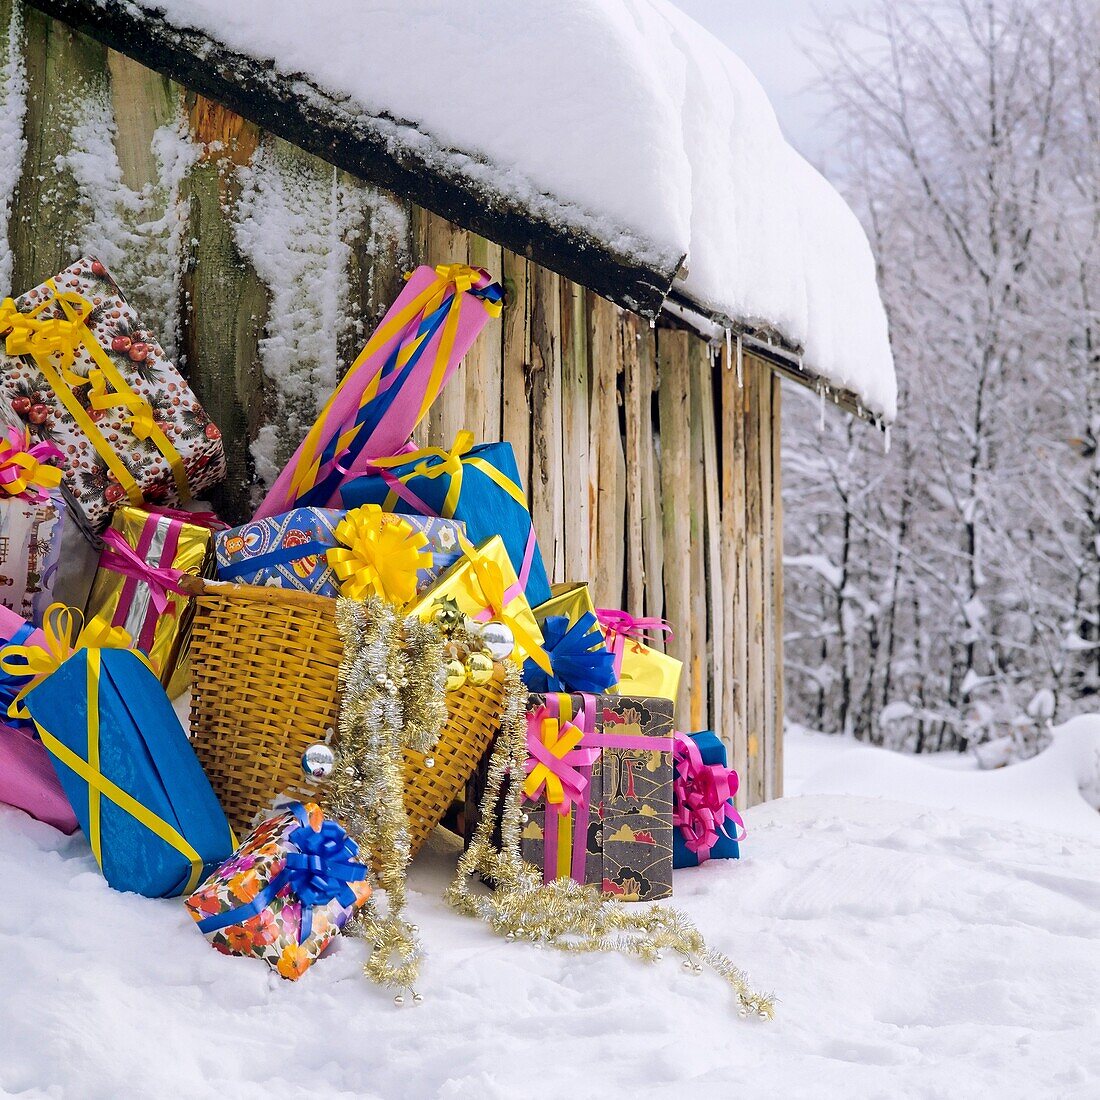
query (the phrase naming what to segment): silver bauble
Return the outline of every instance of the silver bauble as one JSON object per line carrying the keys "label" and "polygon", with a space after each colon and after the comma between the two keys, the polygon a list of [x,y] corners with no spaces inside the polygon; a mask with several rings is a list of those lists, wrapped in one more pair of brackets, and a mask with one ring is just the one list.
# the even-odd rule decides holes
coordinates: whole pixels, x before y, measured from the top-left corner
{"label": "silver bauble", "polygon": [[327,778],[333,771],[335,760],[335,755],[332,749],[326,744],[319,742],[309,746],[303,755],[301,761],[303,771],[308,779],[319,780]]}
{"label": "silver bauble", "polygon": [[499,622],[489,622],[483,626],[482,631],[481,644],[483,649],[488,652],[495,661],[502,661],[512,656],[515,648],[515,642],[512,630],[506,624]]}

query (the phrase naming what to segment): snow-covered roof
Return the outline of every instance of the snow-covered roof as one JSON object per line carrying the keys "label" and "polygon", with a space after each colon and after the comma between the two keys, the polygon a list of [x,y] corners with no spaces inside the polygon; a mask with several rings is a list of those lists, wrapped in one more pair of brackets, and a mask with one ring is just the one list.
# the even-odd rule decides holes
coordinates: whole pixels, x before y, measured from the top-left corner
{"label": "snow-covered roof", "polygon": [[787,144],[761,85],[731,51],[665,0],[554,0],[553,4],[484,0],[475,5],[423,0],[233,0],[93,0],[102,8],[161,15],[174,28],[197,31],[232,51],[262,60],[287,80],[304,76],[302,96],[317,88],[385,124],[387,144],[462,175],[487,204],[502,199],[536,217],[592,236],[642,267],[671,275],[685,255],[687,274],[675,283],[676,293],[703,310],[739,323],[770,327],[803,352],[805,367],[889,419],[895,414],[896,386],[885,318],[867,237],[854,214],[831,185]]}

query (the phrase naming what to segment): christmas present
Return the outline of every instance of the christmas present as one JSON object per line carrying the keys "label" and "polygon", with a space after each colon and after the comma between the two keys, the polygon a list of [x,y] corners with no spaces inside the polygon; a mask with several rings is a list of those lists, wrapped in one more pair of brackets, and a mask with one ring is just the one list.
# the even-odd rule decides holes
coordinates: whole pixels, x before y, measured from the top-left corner
{"label": "christmas present", "polygon": [[[546,672],[551,672],[548,659],[542,648],[543,637],[507,554],[502,537],[495,535],[476,548],[463,538],[463,557],[426,591],[407,613],[428,622],[444,612],[469,616],[479,623],[496,622],[507,627],[514,645],[514,657],[520,665],[529,657]],[[493,654],[502,660],[505,653]]]}
{"label": "christmas present", "polygon": [[298,506],[326,507],[336,501],[339,487],[347,477],[365,471],[370,460],[400,453],[489,318],[500,316],[503,291],[485,271],[459,264],[417,268],[321,413],[306,438],[269,492],[255,518],[276,516]]}
{"label": "christmas present", "polygon": [[305,591],[321,596],[360,598],[371,592],[401,606],[427,588],[462,556],[458,538],[465,532],[463,523],[430,517],[399,516],[372,505],[348,511],[301,507],[285,514],[255,521],[217,535],[215,545],[219,579]]}
{"label": "christmas present", "polygon": [[[79,826],[45,749],[38,739],[30,716],[7,715],[8,708],[13,705],[19,690],[30,682],[31,676],[11,674],[0,669],[0,746],[0,802],[14,806],[66,833],[73,833]],[[47,644],[44,634],[8,608],[0,607],[0,659],[11,647],[34,646],[45,652]]]}
{"label": "christmas present", "polygon": [[543,647],[553,671],[548,674],[530,659],[524,664],[523,679],[532,692],[580,692],[596,694],[609,690],[615,683],[614,658],[607,647],[587,584],[554,585],[551,599],[532,610],[544,636]]}
{"label": "christmas present", "polygon": [[326,820],[318,805],[292,802],[257,826],[236,850],[184,903],[201,932],[222,953],[260,958],[286,979],[297,980],[330,945],[355,909],[365,904],[371,893],[367,868],[358,858],[358,847],[335,821]]}
{"label": "christmas present", "polygon": [[526,821],[521,834],[523,858],[542,868],[544,881],[565,877],[600,886],[603,892],[629,901],[650,901],[672,895],[673,806],[672,705],[667,699],[618,696],[550,693],[529,696],[527,720],[528,757],[523,792]]}
{"label": "christmas present", "polygon": [[711,730],[687,735],[676,731],[674,755],[673,867],[678,869],[698,865],[710,859],[739,859],[739,841],[744,839],[744,826],[733,800],[738,787],[738,774],[727,766],[726,747]]}
{"label": "christmas present", "polygon": [[6,358],[0,359],[0,399],[29,424],[32,434],[58,445],[65,455],[63,490],[76,519],[88,532],[99,533],[118,504],[169,503],[183,502],[220,481],[226,473],[220,434],[187,385],[100,262],[86,257],[16,300],[5,299],[0,307],[0,333],[6,334]]}
{"label": "christmas present", "polygon": [[638,618],[620,610],[597,608],[597,617],[604,630],[607,643],[615,659],[615,669],[618,685],[614,690],[628,695],[661,697],[675,701],[683,666],[681,661],[646,644],[646,639],[661,634],[672,635],[671,627],[665,620],[650,617]]}
{"label": "christmas present", "polygon": [[471,432],[462,431],[450,451],[435,447],[373,461],[372,472],[346,482],[340,492],[346,508],[374,502],[389,511],[450,518],[465,521],[467,538],[476,546],[495,535],[499,535],[531,607],[545,602],[552,596],[543,559],[535,536],[527,501],[519,482],[518,469],[510,443],[491,443],[474,446]]}
{"label": "christmas present", "polygon": [[114,513],[110,527],[103,535],[104,544],[86,610],[87,619],[127,630],[135,646],[147,655],[166,688],[181,677],[184,688],[189,678],[184,667],[193,610],[186,588],[180,585],[184,576],[200,577],[210,575],[211,524],[221,525],[211,513],[187,513],[169,509],[153,512],[125,505]]}
{"label": "christmas present", "polygon": [[32,443],[28,431],[9,427],[6,439],[0,439],[0,605],[27,619],[40,622],[51,600],[61,547],[64,514],[58,490],[63,473],[54,463],[63,458],[61,452],[49,442]]}
{"label": "christmas present", "polygon": [[157,898],[191,892],[204,876],[233,852],[234,844],[229,825],[166,694],[144,656],[130,649],[79,649],[26,695],[26,704],[106,880],[113,888]]}

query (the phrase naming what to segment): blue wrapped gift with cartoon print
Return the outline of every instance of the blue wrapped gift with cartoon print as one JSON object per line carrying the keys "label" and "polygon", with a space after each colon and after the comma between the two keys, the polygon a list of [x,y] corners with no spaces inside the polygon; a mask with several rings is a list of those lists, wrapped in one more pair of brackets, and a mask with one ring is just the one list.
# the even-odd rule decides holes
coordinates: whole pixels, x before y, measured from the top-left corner
{"label": "blue wrapped gift with cartoon print", "polygon": [[[327,558],[328,552],[343,545],[337,531],[347,512],[340,509],[301,507],[281,515],[262,519],[215,534],[215,552],[218,578],[241,583],[295,589],[322,596],[335,597],[341,594],[340,580]],[[416,570],[416,592],[424,591],[461,557],[460,536],[466,532],[464,524],[452,520],[385,513],[379,518],[384,522],[406,522],[426,537],[422,566]]]}
{"label": "blue wrapped gift with cartoon print", "polygon": [[500,535],[529,604],[533,607],[550,600],[550,587],[511,445],[503,442],[474,445],[472,433],[464,431],[459,434],[452,449],[430,448],[372,462],[376,472],[347,481],[341,490],[342,502],[347,509],[374,502],[386,510],[408,515],[440,516],[465,522],[467,540],[477,547],[495,535]]}
{"label": "blue wrapped gift with cartoon print", "polygon": [[231,828],[161,684],[142,656],[128,649],[80,649],[26,696],[26,705],[107,882],[113,888],[152,897],[169,897],[189,893],[235,849]]}
{"label": "blue wrapped gift with cartoon print", "polygon": [[674,733],[673,835],[673,868],[697,866],[711,859],[739,859],[739,841],[745,838],[744,824],[733,802],[738,786],[737,773],[726,766],[727,756],[725,747],[712,730],[686,735],[679,732]]}

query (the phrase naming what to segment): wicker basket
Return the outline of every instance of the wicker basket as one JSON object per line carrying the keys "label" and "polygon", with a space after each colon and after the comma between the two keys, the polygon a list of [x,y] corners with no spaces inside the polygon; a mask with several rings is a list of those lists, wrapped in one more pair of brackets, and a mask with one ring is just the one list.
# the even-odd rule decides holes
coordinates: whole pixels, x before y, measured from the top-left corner
{"label": "wicker basket", "polygon": [[[278,588],[238,585],[210,585],[197,597],[191,645],[193,680],[191,708],[192,744],[234,829],[242,834],[282,793],[298,789],[303,781],[301,758],[306,749],[336,727],[339,698],[337,675],[344,653],[335,618],[335,600]],[[500,671],[482,687],[468,685],[447,697],[451,713],[433,753],[434,767],[425,767],[423,753],[406,753],[404,804],[408,813],[411,850],[414,856],[474,771],[498,728],[504,696]]]}

